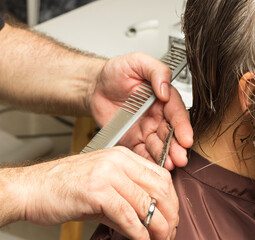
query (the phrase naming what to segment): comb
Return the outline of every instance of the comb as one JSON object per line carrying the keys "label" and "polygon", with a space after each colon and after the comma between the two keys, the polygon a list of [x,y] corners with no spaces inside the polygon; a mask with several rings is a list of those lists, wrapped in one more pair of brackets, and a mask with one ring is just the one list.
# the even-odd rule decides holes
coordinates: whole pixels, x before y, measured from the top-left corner
{"label": "comb", "polygon": [[[125,103],[120,108],[112,119],[98,132],[81,152],[81,153],[85,153],[101,149],[109,148],[115,146],[124,135],[142,115],[154,102],[157,99],[152,89],[152,87],[148,81],[143,81],[138,87],[131,95]],[[185,68],[187,64],[186,55],[186,51],[184,41],[176,38],[172,38],[170,50],[165,54],[161,60],[164,63],[172,70],[172,81],[176,78],[181,71]]]}

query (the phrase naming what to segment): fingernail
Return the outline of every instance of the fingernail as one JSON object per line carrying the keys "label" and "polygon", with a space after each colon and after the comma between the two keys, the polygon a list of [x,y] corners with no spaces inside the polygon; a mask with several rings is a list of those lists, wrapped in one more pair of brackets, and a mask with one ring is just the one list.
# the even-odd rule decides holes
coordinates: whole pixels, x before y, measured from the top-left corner
{"label": "fingernail", "polygon": [[166,83],[162,83],[161,86],[161,94],[164,98],[168,99],[169,97],[169,85]]}

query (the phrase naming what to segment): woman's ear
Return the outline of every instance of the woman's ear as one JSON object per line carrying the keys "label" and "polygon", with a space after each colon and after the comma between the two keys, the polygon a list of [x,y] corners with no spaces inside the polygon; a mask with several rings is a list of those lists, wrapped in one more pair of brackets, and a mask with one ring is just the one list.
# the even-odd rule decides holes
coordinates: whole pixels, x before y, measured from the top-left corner
{"label": "woman's ear", "polygon": [[243,112],[245,112],[251,105],[254,101],[255,91],[255,77],[254,73],[250,72],[246,72],[242,77],[239,82],[239,87],[238,91],[240,104]]}

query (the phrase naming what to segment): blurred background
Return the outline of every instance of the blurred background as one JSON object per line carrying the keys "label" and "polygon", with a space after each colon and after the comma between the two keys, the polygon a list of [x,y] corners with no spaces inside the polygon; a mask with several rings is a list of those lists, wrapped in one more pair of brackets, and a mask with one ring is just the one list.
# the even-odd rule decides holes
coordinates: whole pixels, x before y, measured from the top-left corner
{"label": "blurred background", "polygon": [[[7,162],[12,162],[26,160],[33,160],[39,158],[41,160],[69,153],[70,149],[71,137],[74,123],[74,119],[71,117],[60,117],[29,113],[21,111],[5,105],[0,105],[0,163]],[[94,0],[0,0],[0,12],[4,14],[12,20],[33,26],[46,21],[91,2]],[[29,24],[29,19],[33,22],[32,24]]]}
{"label": "blurred background", "polygon": [[24,0],[0,0],[0,8],[1,8],[8,12],[24,23],[28,23],[28,11],[29,5],[34,5],[34,6],[38,5],[39,10],[38,19],[38,23],[41,23],[52,18],[67,12],[76,8],[84,5],[93,1],[95,0],[39,0],[41,1],[34,0],[30,1]]}

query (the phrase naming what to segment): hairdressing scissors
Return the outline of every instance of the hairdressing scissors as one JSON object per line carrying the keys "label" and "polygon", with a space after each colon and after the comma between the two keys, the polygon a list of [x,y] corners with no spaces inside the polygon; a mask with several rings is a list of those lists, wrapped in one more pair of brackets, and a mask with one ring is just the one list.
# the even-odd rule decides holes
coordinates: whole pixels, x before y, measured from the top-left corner
{"label": "hairdressing scissors", "polygon": [[158,163],[159,166],[164,167],[165,163],[166,160],[169,152],[170,145],[174,131],[174,128],[171,128],[168,124],[168,128],[169,132],[165,140],[162,150]]}

